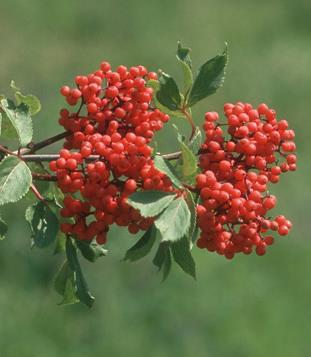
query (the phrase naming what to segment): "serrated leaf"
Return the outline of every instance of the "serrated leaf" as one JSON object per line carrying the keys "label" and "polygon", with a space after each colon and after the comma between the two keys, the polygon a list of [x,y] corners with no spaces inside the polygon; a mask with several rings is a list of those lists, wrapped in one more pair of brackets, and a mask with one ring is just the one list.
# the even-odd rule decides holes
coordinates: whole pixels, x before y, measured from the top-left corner
{"label": "serrated leaf", "polygon": [[201,131],[199,127],[196,127],[195,132],[193,136],[193,137],[189,143],[189,147],[194,154],[195,155],[197,155],[202,144],[202,135]]}
{"label": "serrated leaf", "polygon": [[191,107],[199,101],[216,92],[218,88],[222,86],[224,82],[225,74],[225,70],[227,63],[228,56],[227,55],[227,46],[225,50],[222,54],[216,56],[205,63],[201,66],[197,75],[195,79],[188,98],[187,104]]}
{"label": "serrated leaf", "polygon": [[182,47],[181,43],[179,41],[178,43],[178,47],[176,56],[182,66],[184,77],[184,92],[187,94],[193,83],[193,76],[191,68],[192,66],[192,62],[190,56],[190,51],[192,51],[188,48]]}
{"label": "serrated leaf", "polygon": [[163,272],[162,282],[165,281],[168,276],[171,269],[172,262],[170,248],[168,243],[166,242],[161,242],[159,246],[155,256],[153,260],[153,264],[158,267],[158,270]]}
{"label": "serrated leaf", "polygon": [[123,260],[124,261],[128,261],[126,260],[133,262],[138,260],[142,258],[148,254],[152,248],[156,238],[156,230],[153,224],[144,234],[138,241],[135,245],[128,249]]}
{"label": "serrated leaf", "polygon": [[65,261],[56,276],[54,282],[54,288],[56,292],[63,296],[63,300],[59,303],[59,305],[63,305],[74,304],[79,302],[79,300],[76,296],[75,287],[74,277],[74,273],[71,269],[69,265],[68,261]]}
{"label": "serrated leaf", "polygon": [[172,77],[167,74],[163,72],[160,73],[159,79],[160,87],[156,94],[156,97],[159,102],[164,106],[169,109],[175,111],[179,109],[181,104],[181,98],[179,90],[177,85],[175,81]]}
{"label": "serrated leaf", "polygon": [[77,255],[77,250],[73,243],[72,239],[68,238],[66,241],[66,253],[70,268],[71,268],[74,273],[75,281],[76,297],[83,303],[89,307],[92,307],[95,299],[91,294],[89,290],[85,279],[83,275],[79,261]]}
{"label": "serrated leaf", "polygon": [[170,179],[175,187],[180,188],[184,187],[183,186],[177,176],[178,176],[177,172],[167,159],[165,159],[160,155],[156,155],[154,158],[154,164],[157,169],[162,172],[166,174]]}
{"label": "serrated leaf", "polygon": [[155,220],[155,225],[160,232],[162,236],[162,242],[169,241],[171,242],[179,240],[182,237],[187,234],[190,226],[190,217],[191,215],[187,203],[183,197],[179,197],[174,200],[170,204],[159,217]]}
{"label": "serrated leaf", "polygon": [[39,99],[35,96],[31,94],[26,95],[22,94],[21,89],[17,87],[14,81],[12,79],[10,86],[14,92],[15,97],[18,105],[22,103],[26,104],[28,106],[31,116],[33,116],[38,113],[41,109],[41,103]]}
{"label": "serrated leaf", "polygon": [[16,202],[22,198],[28,191],[32,181],[32,176],[30,171],[25,162],[14,156],[8,156],[3,159],[0,163],[0,205],[12,202]]}
{"label": "serrated leaf", "polygon": [[29,110],[26,104],[22,103],[16,107],[14,102],[8,99],[2,99],[0,103],[3,110],[15,129],[19,139],[21,146],[25,146],[31,142],[33,133],[32,125],[32,121]]}
{"label": "serrated leaf", "polygon": [[41,105],[40,101],[36,96],[32,95],[31,94],[27,95],[22,94],[20,89],[16,86],[15,82],[12,79],[10,86],[14,92],[15,97],[18,105],[22,103],[26,104],[29,109],[30,115],[33,116],[38,113],[41,109]]}
{"label": "serrated leaf", "polygon": [[184,115],[181,111],[177,110],[171,110],[161,104],[157,99],[156,93],[157,93],[160,88],[160,84],[159,81],[155,80],[150,80],[147,82],[147,86],[153,89],[154,93],[153,97],[153,101],[156,107],[157,108],[164,113],[165,113],[173,117],[177,117],[182,118],[184,117]]}
{"label": "serrated leaf", "polygon": [[47,203],[40,201],[30,206],[26,210],[25,217],[29,224],[32,232],[32,236],[34,245],[40,248],[44,248],[48,246],[55,241],[59,228],[59,222],[57,217],[48,205]]}
{"label": "serrated leaf", "polygon": [[0,240],[3,240],[6,236],[8,229],[8,227],[5,221],[0,217]]}
{"label": "serrated leaf", "polygon": [[190,245],[189,240],[185,237],[184,237],[178,241],[171,244],[171,249],[173,257],[176,263],[181,267],[184,272],[190,275],[195,279],[196,279],[196,275],[195,262],[191,254],[190,249]]}
{"label": "serrated leaf", "polygon": [[[16,131],[10,120],[9,120],[7,116],[3,111],[2,116],[1,135],[4,138],[8,140],[18,139],[18,136]],[[0,108],[1,110],[1,105]]]}
{"label": "serrated leaf", "polygon": [[144,217],[155,217],[160,213],[173,201],[177,194],[174,194],[167,192],[152,190],[149,191],[141,191],[133,193],[128,199],[128,203],[134,208],[139,210],[141,215]]}
{"label": "serrated leaf", "polygon": [[94,242],[90,243],[84,241],[78,240],[76,242],[77,246],[84,258],[91,262],[95,262],[98,258],[102,256],[106,256],[108,251],[106,250],[100,245]]}

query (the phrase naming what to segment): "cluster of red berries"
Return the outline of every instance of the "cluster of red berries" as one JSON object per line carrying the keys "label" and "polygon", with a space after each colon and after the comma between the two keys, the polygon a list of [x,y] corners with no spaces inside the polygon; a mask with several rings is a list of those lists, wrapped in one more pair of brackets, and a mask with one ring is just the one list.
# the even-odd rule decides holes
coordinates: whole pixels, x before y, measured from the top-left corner
{"label": "cluster of red berries", "polygon": [[[199,164],[203,172],[196,177],[196,185],[200,193],[201,203],[197,208],[199,226],[201,230],[201,235],[197,242],[198,247],[213,251],[230,259],[237,253],[250,254],[254,249],[259,256],[265,254],[267,246],[273,244],[273,237],[267,234],[268,230],[276,231],[281,235],[287,235],[292,225],[284,216],[277,216],[274,220],[267,215],[269,210],[273,209],[276,204],[276,197],[267,192],[268,184],[278,182],[281,173],[296,170],[295,145],[293,141],[295,135],[293,130],[288,129],[288,124],[286,120],[277,120],[275,111],[263,103],[255,109],[249,104],[239,102],[235,104],[225,103],[224,112],[227,120],[224,124],[218,123],[219,115],[215,112],[209,112],[205,114],[204,130],[206,135],[205,143],[201,146]],[[221,128],[227,126],[227,133]]]}
{"label": "cluster of red berries", "polygon": [[[61,225],[61,230],[65,233],[73,234],[78,239],[90,241],[95,237],[99,244],[105,244],[109,225],[127,226],[129,231],[134,234],[141,230],[147,230],[154,220],[141,217],[138,211],[127,205],[127,197],[139,188],[171,191],[172,187],[170,180],[155,168],[151,155],[152,149],[149,144],[156,131],[160,130],[169,119],[168,115],[152,107],[153,90],[147,86],[148,80],[157,78],[156,73],[147,71],[143,66],[130,67],[119,66],[114,72],[108,62],[102,62],[98,70],[86,76],[75,77],[76,89],[64,85],[60,90],[69,105],[81,104],[78,111],[71,113],[65,109],[61,110],[59,122],[67,131],[68,135],[60,153],[60,158],[50,163],[50,169],[56,173],[58,185],[66,195],[61,215],[69,220]],[[94,161],[89,160],[90,155],[98,155],[98,159]]]}

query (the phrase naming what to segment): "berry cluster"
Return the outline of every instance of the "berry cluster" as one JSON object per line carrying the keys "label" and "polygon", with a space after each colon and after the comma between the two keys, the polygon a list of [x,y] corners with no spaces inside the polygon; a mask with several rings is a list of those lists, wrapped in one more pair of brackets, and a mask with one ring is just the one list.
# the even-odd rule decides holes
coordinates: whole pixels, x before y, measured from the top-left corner
{"label": "berry cluster", "polygon": [[[56,173],[58,185],[66,195],[61,215],[70,220],[60,226],[64,233],[74,234],[78,239],[91,241],[95,236],[98,244],[105,244],[109,225],[115,224],[128,227],[129,232],[136,233],[140,230],[147,230],[154,220],[141,217],[138,211],[127,205],[127,197],[139,188],[148,190],[152,189],[168,191],[173,189],[169,179],[155,168],[151,155],[152,149],[149,144],[156,131],[160,130],[169,119],[168,115],[152,107],[153,90],[146,85],[148,80],[157,78],[156,73],[147,71],[143,66],[130,67],[119,66],[114,72],[108,62],[102,62],[99,70],[86,76],[75,77],[76,89],[64,85],[60,90],[69,105],[81,104],[78,111],[71,113],[66,109],[61,110],[59,123],[69,132],[60,154],[60,158],[50,163],[50,169]],[[90,155],[99,155],[99,160],[89,161]]]}
{"label": "berry cluster", "polygon": [[[209,112],[205,114],[204,130],[206,135],[206,139],[200,150],[200,167],[203,172],[196,177],[196,185],[200,193],[201,203],[197,208],[199,226],[202,234],[197,242],[198,247],[214,251],[230,259],[237,253],[250,254],[254,249],[259,256],[265,254],[267,246],[273,244],[273,237],[267,234],[268,230],[276,231],[281,235],[287,235],[292,225],[284,216],[278,216],[274,219],[267,216],[269,210],[273,209],[276,204],[276,197],[267,192],[268,184],[278,182],[281,173],[296,170],[295,145],[293,141],[295,135],[293,130],[288,129],[288,124],[286,120],[277,120],[275,111],[263,103],[256,109],[249,104],[239,102],[235,104],[225,103],[224,110],[227,121],[222,124],[217,122],[219,115],[215,112]],[[227,126],[228,130],[226,134],[221,126]]]}

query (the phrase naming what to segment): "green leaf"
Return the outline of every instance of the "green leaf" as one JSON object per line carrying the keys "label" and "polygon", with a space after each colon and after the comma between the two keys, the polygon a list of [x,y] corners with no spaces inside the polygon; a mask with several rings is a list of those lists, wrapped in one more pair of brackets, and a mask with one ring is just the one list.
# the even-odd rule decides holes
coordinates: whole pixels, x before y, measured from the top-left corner
{"label": "green leaf", "polygon": [[138,209],[143,217],[152,217],[156,216],[160,213],[173,201],[177,194],[174,194],[167,192],[152,190],[149,191],[142,191],[133,193],[128,199],[128,202],[133,208]]}
{"label": "green leaf", "polygon": [[161,242],[159,246],[155,256],[153,260],[153,264],[158,267],[159,271],[163,270],[162,271],[163,273],[162,282],[165,281],[169,274],[171,269],[172,262],[170,248],[169,244],[166,242]]}
{"label": "green leaf", "polygon": [[202,134],[199,127],[196,127],[195,132],[192,139],[191,140],[189,144],[189,147],[194,154],[195,155],[197,155],[202,144]]}
{"label": "green leaf", "polygon": [[19,139],[21,146],[25,146],[31,142],[33,133],[32,124],[32,120],[27,105],[23,103],[17,106],[15,106],[14,102],[8,99],[2,99],[0,103],[3,110],[6,116],[10,121],[15,129]]}
{"label": "green leaf", "polygon": [[55,255],[57,254],[65,251],[66,239],[66,238],[65,234],[60,231],[58,231],[56,238],[56,242],[53,255],[54,254]]}
{"label": "green leaf", "polygon": [[84,258],[91,262],[95,262],[98,258],[102,256],[106,256],[108,251],[103,248],[102,246],[92,242],[93,243],[84,242],[86,241],[77,240],[76,242],[77,246]]}
{"label": "green leaf", "polygon": [[224,82],[225,74],[225,70],[227,63],[228,56],[227,55],[227,46],[225,50],[222,54],[216,56],[205,63],[201,66],[198,73],[190,92],[187,104],[191,107],[199,101],[216,92],[218,88],[222,86]]}
{"label": "green leaf", "polygon": [[163,72],[162,71],[159,77],[160,88],[156,95],[157,100],[164,106],[171,110],[175,111],[179,109],[180,107],[181,102],[181,98],[178,87],[175,81],[172,77],[167,74]]}
{"label": "green leaf", "polygon": [[[9,140],[17,139],[18,137],[17,133],[14,127],[11,122],[7,116],[3,111],[2,114],[2,119],[1,132],[1,136],[6,139]],[[0,106],[0,111],[1,109],[1,104]]]}
{"label": "green leaf", "polygon": [[188,194],[187,193],[186,201],[188,205],[190,212],[191,216],[190,221],[190,225],[189,232],[188,236],[190,237],[190,241],[192,242],[190,245],[196,240],[197,234],[196,232],[198,227],[197,224],[197,212],[196,208],[199,197],[196,198],[196,200],[193,196],[193,193],[187,190]]}
{"label": "green leaf", "polygon": [[193,83],[193,76],[191,68],[192,66],[192,62],[190,56],[190,50],[191,49],[182,47],[181,43],[179,41],[178,43],[178,47],[176,56],[182,66],[184,77],[184,92],[187,94]]}
{"label": "green leaf", "polygon": [[76,294],[77,298],[83,303],[89,307],[92,307],[95,299],[91,294],[89,290],[85,279],[82,273],[80,264],[78,260],[76,247],[75,247],[71,238],[66,239],[66,253],[70,268],[71,268],[74,273]]}
{"label": "green leaf", "polygon": [[178,241],[171,244],[171,249],[173,257],[176,263],[181,267],[184,272],[190,275],[195,279],[196,279],[196,274],[195,263],[190,251],[190,247],[189,240],[185,237],[184,237]]}
{"label": "green leaf", "polygon": [[10,202],[16,202],[22,198],[28,191],[32,181],[32,176],[30,171],[25,162],[14,156],[8,156],[3,159],[0,163],[0,206]]}
{"label": "green leaf", "polygon": [[123,260],[123,261],[127,261],[128,260],[132,262],[136,261],[142,258],[148,254],[152,248],[156,238],[156,230],[153,224],[144,234],[138,241],[135,245],[128,249]]}
{"label": "green leaf", "polygon": [[16,86],[14,81],[12,80],[10,85],[14,92],[15,97],[18,105],[22,103],[26,105],[29,109],[30,115],[33,116],[38,113],[41,109],[41,105],[40,101],[36,96],[32,95],[24,95],[22,94],[20,89]]}
{"label": "green leaf", "polygon": [[54,288],[59,294],[63,296],[63,300],[61,301],[59,305],[63,305],[74,304],[79,302],[79,300],[76,296],[75,288],[75,284],[74,273],[70,267],[68,261],[65,261],[56,276],[54,282]]}
{"label": "green leaf", "polygon": [[179,240],[182,237],[187,234],[190,226],[190,217],[191,215],[187,203],[183,197],[179,197],[170,203],[170,204],[160,216],[155,220],[155,225],[160,232],[162,236],[162,241],[169,241],[171,242]]}
{"label": "green leaf", "polygon": [[194,176],[197,174],[198,170],[197,158],[189,147],[189,146],[184,143],[184,142],[180,141],[180,145],[182,153],[182,173],[184,178],[189,180],[190,179],[192,184]]}
{"label": "green leaf", "polygon": [[174,124],[173,126],[177,132],[177,137],[181,150],[182,153],[181,158],[181,171],[183,179],[183,181],[185,181],[188,183],[192,184],[198,171],[198,167],[197,158],[196,156],[190,147],[185,143],[184,139],[179,132],[177,127]]}
{"label": "green leaf", "polygon": [[170,179],[174,185],[174,186],[178,188],[182,188],[183,186],[177,176],[178,176],[177,172],[167,159],[165,159],[160,155],[156,155],[154,158],[154,164],[157,169],[162,172],[166,174]]}
{"label": "green leaf", "polygon": [[0,111],[0,135],[1,137],[2,123],[2,115]]}
{"label": "green leaf", "polygon": [[161,104],[157,99],[156,93],[158,92],[160,88],[160,84],[159,81],[155,80],[150,80],[147,82],[147,86],[153,89],[154,93],[153,97],[153,101],[156,107],[157,108],[161,111],[173,117],[178,117],[183,118],[184,116],[184,115],[181,111],[177,110],[171,110]]}
{"label": "green leaf", "polygon": [[0,240],[3,240],[6,236],[8,229],[8,227],[5,221],[2,220],[1,215],[0,218]]}
{"label": "green leaf", "polygon": [[34,245],[40,248],[44,248],[48,246],[55,241],[59,228],[59,224],[58,219],[47,203],[40,201],[30,206],[26,210],[25,217],[29,224],[32,232],[32,236],[34,243]]}

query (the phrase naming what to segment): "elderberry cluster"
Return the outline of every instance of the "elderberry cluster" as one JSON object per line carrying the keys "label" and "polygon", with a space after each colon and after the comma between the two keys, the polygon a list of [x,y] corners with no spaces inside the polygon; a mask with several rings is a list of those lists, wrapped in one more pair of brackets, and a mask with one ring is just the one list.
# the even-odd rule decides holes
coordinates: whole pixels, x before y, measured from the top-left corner
{"label": "elderberry cluster", "polygon": [[[265,254],[267,246],[273,244],[273,237],[268,234],[269,230],[275,231],[282,235],[287,235],[292,225],[284,216],[278,216],[273,220],[267,213],[276,206],[276,197],[268,193],[268,184],[278,182],[281,174],[296,169],[295,143],[293,141],[295,135],[293,130],[288,129],[288,124],[286,120],[277,121],[276,112],[263,103],[255,109],[249,104],[239,102],[235,104],[225,103],[224,112],[227,120],[224,124],[218,123],[219,115],[215,112],[209,112],[205,114],[204,132],[206,136],[205,143],[201,146],[199,164],[203,172],[196,177],[196,186],[200,193],[201,203],[197,206],[198,222],[201,231],[201,235],[197,242],[198,247],[213,251],[230,259],[237,253],[250,254],[254,249],[259,256]],[[227,134],[221,127],[227,126]]]}
{"label": "elderberry cluster", "polygon": [[[127,204],[127,197],[138,189],[170,191],[173,189],[170,180],[161,172],[156,169],[151,156],[152,148],[148,145],[155,133],[169,120],[169,116],[152,107],[153,90],[146,85],[149,79],[157,79],[156,73],[147,71],[143,66],[130,67],[119,66],[114,72],[108,62],[102,62],[98,70],[86,76],[75,77],[76,88],[62,86],[61,93],[66,99],[67,103],[73,106],[80,102],[79,110],[71,113],[66,109],[61,109],[59,122],[67,131],[68,135],[60,153],[60,158],[50,163],[50,169],[56,173],[58,186],[66,194],[61,216],[69,220],[61,225],[61,229],[64,233],[73,234],[77,239],[91,241],[95,236],[98,244],[105,244],[109,225],[115,224],[128,227],[129,232],[134,234],[141,230],[147,230],[154,221],[149,218],[144,218],[134,209]],[[99,159],[95,161],[87,160],[92,155],[98,155]]]}

